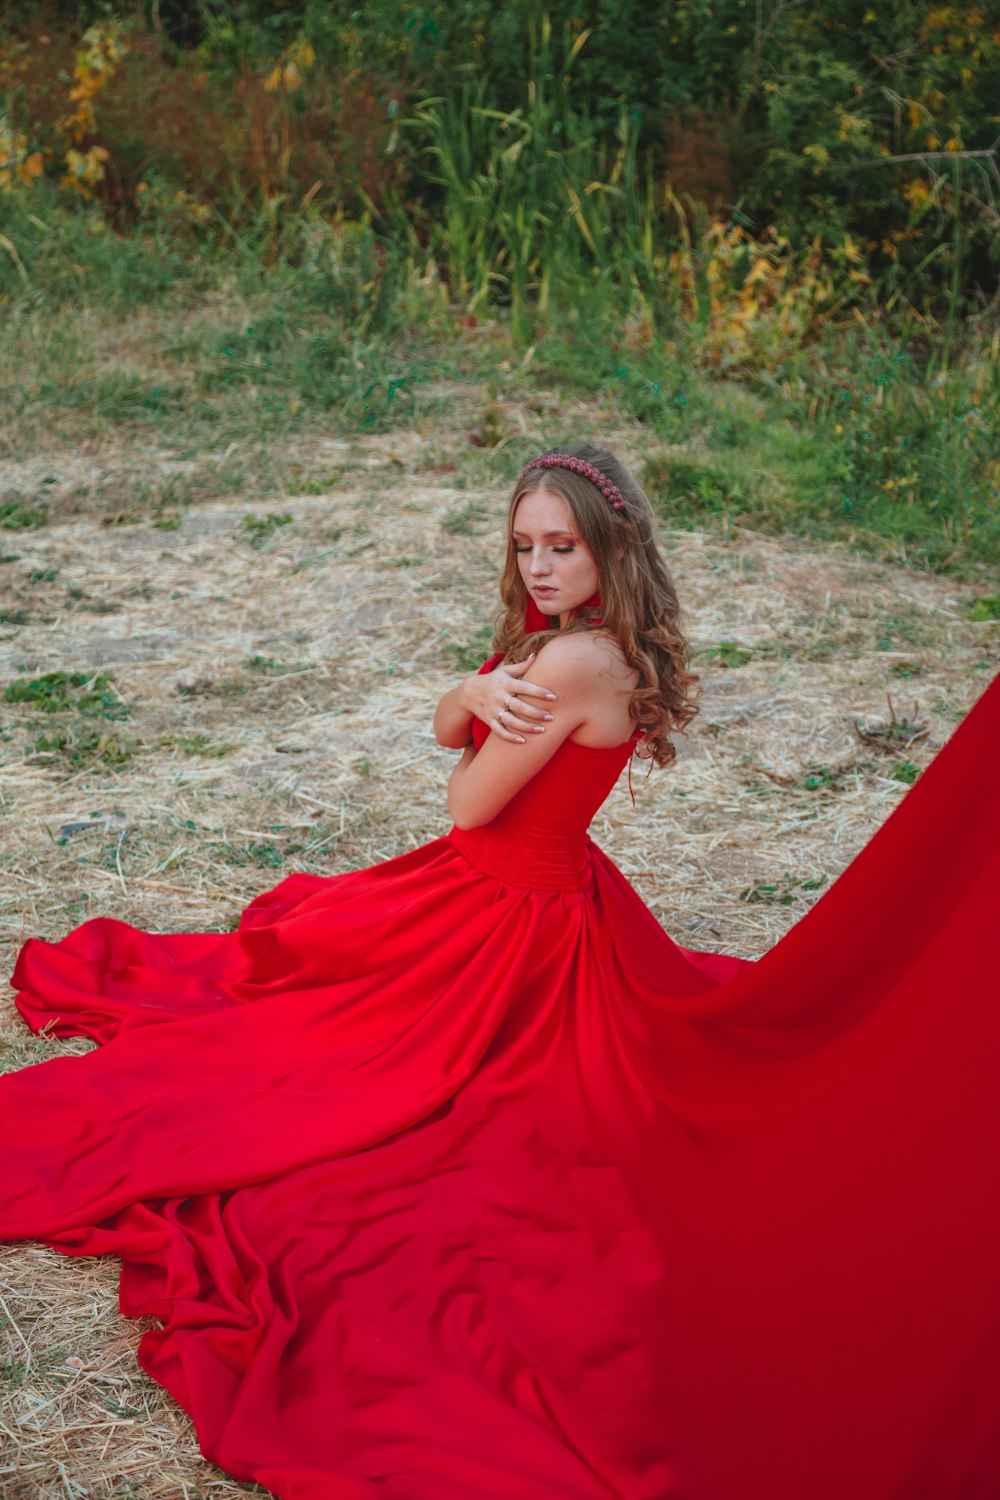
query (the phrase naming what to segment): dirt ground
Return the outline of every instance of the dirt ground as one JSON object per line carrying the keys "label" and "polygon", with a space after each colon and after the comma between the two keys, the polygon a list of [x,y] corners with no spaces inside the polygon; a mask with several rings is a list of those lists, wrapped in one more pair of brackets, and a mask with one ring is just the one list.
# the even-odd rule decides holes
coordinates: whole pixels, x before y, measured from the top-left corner
{"label": "dirt ground", "polygon": [[[248,899],[297,868],[331,875],[395,855],[448,831],[443,787],[454,755],[435,746],[430,724],[435,698],[486,653],[503,541],[504,485],[456,487],[438,436],[407,432],[350,441],[324,437],[324,462],[337,479],[323,492],[209,500],[157,525],[129,511],[126,470],[112,454],[49,453],[0,466],[5,493],[28,492],[49,478],[50,523],[0,535],[0,690],[60,671],[83,679],[0,705],[1,954],[8,973],[24,936],[56,937],[86,917],[109,916],[156,930],[228,929]],[[997,624],[969,621],[968,601],[986,590],[836,550],[742,532],[662,530],[662,541],[677,581],[704,686],[702,711],[668,771],[632,770],[633,806],[624,776],[591,830],[672,935],[684,945],[756,955],[781,938],[887,818],[1000,666]],[[167,1500],[252,1493],[200,1459],[187,1418],[138,1369],[133,1352],[142,1330],[116,1312],[117,1263],[69,1261],[36,1246],[1,1251],[0,1497],[134,1497]],[[1,1032],[8,1069],[87,1046],[30,1037],[11,1006],[4,1005]],[[59,485],[72,486],[85,466],[102,470],[102,505],[59,507]],[[630,461],[642,460],[641,433],[629,426],[603,437]],[[169,455],[146,453],[149,466],[170,466]]]}

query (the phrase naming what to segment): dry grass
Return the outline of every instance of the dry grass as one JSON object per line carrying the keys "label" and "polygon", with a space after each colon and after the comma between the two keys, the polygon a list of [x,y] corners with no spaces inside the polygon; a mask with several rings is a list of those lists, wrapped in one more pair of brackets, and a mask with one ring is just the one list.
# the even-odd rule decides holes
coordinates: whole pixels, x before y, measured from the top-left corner
{"label": "dry grass", "polygon": [[[247,899],[295,867],[334,873],[394,855],[447,830],[443,785],[452,757],[432,742],[430,708],[488,624],[501,537],[502,486],[487,481],[497,462],[482,458],[481,484],[454,489],[448,463],[469,475],[466,411],[410,432],[312,448],[315,470],[341,474],[330,492],[215,499],[177,514],[177,530],[137,520],[125,476],[166,474],[169,460],[127,442],[94,455],[51,454],[6,466],[6,490],[53,470],[75,495],[88,465],[101,467],[100,504],[50,502],[50,525],[0,536],[8,623],[0,628],[0,684],[51,672],[108,673],[129,716],[115,720],[3,703],[3,939],[8,966],[23,934],[55,937],[86,916],[111,915],[152,929],[228,928]],[[593,831],[679,942],[754,955],[773,943],[845,866],[906,793],[905,777],[926,765],[997,669],[996,626],[969,623],[963,607],[974,589],[865,560],[755,536],[664,532],[705,678],[703,712],[674,769],[646,780],[637,767],[633,808],[622,778]],[[201,1461],[187,1420],[138,1369],[132,1351],[141,1331],[116,1312],[116,1263],[70,1262],[35,1246],[4,1249],[0,1493],[7,1500],[130,1496],[168,1500],[253,1493]],[[10,1068],[84,1045],[29,1038],[11,1010],[2,1018]],[[598,408],[575,413],[580,431],[598,431],[632,461],[643,457],[635,428],[610,433]],[[928,733],[863,739],[854,727],[887,725],[889,692],[897,713]],[[538,437],[541,406],[505,415],[513,431]],[[70,738],[66,748],[35,748],[58,727]]]}

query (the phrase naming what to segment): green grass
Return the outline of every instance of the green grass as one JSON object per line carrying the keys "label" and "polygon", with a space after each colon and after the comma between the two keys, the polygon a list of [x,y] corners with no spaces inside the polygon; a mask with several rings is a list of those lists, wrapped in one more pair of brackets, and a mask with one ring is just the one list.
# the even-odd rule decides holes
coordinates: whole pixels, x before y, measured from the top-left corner
{"label": "green grass", "polygon": [[[0,502],[0,528],[8,530],[20,530],[44,526],[47,519],[45,512],[25,505],[21,500]],[[9,558],[4,560],[17,560]]]}
{"label": "green grass", "polygon": [[441,523],[444,530],[453,536],[473,536],[480,533],[489,519],[487,507],[480,502],[472,502],[447,515]]}
{"label": "green grass", "polygon": [[24,704],[47,713],[74,711],[86,716],[117,720],[126,718],[130,711],[121,698],[110,674],[102,673],[94,675],[57,671],[34,677],[16,678],[5,686],[4,699],[9,703]]}
{"label": "green grass", "polygon": [[[144,474],[112,500],[100,477],[76,476],[71,496],[83,506],[103,506],[123,524],[147,518],[166,533],[191,505],[229,492],[254,501],[285,492],[321,494],[355,466],[310,453],[316,438],[418,428],[433,447],[452,419],[453,397],[437,393],[441,382],[467,389],[464,430],[441,451],[453,487],[504,489],[516,464],[536,451],[538,440],[512,428],[506,413],[516,406],[543,429],[553,390],[580,399],[585,422],[633,425],[644,484],[665,523],[680,528],[748,528],[844,543],[891,560],[985,579],[982,609],[990,611],[1000,542],[1000,473],[992,437],[1000,425],[1000,367],[974,324],[953,340],[949,359],[875,323],[828,328],[811,343],[793,339],[766,364],[732,368],[724,379],[707,360],[699,329],[657,301],[642,275],[593,276],[594,251],[574,219],[572,248],[530,249],[523,269],[504,259],[494,286],[522,289],[476,302],[489,336],[469,327],[405,237],[379,241],[366,226],[289,221],[275,239],[253,229],[180,245],[151,220],[123,238],[97,228],[93,210],[69,208],[46,189],[30,202],[3,200],[0,215],[30,279],[0,264],[0,438],[13,460],[122,440],[169,454],[172,468]],[[52,520],[54,474],[0,500],[0,528],[26,533]],[[474,536],[487,515],[478,496],[444,519],[446,531]],[[264,546],[286,518],[276,510],[246,519],[249,545]],[[454,275],[474,300],[490,255]],[[539,205],[552,162],[532,155]],[[613,213],[596,188],[589,211]],[[549,443],[582,434],[545,431]]]}
{"label": "green grass", "polygon": [[126,764],[141,747],[136,740],[112,725],[129,717],[130,709],[119,693],[110,673],[91,674],[57,671],[33,677],[23,676],[10,681],[4,689],[3,699],[32,715],[26,722],[27,736],[24,753],[40,757],[45,764],[66,761],[74,765],[101,763],[110,766]]}
{"label": "green grass", "polygon": [[753,659],[754,651],[729,641],[722,641],[710,647],[703,648],[695,653],[696,658],[710,661],[724,668],[738,668],[747,664]]}
{"label": "green grass", "polygon": [[758,879],[740,892],[739,899],[749,904],[790,906],[800,897],[800,893],[807,896],[813,896],[827,885],[827,876],[821,876],[810,879],[801,879],[785,872],[778,880],[771,883]]}
{"label": "green grass", "polygon": [[140,747],[132,737],[96,728],[89,724],[78,722],[69,728],[49,729],[36,733],[30,744],[31,752],[42,757],[48,764],[63,759],[74,765],[88,764],[96,761],[111,766],[119,766],[128,763]]}
{"label": "green grass", "polygon": [[448,667],[466,673],[476,672],[489,656],[492,640],[492,627],[484,626],[467,642],[449,642],[444,647],[444,654]]}
{"label": "green grass", "polygon": [[289,513],[269,513],[263,517],[244,517],[243,530],[248,537],[251,547],[257,550],[265,546],[278,530],[291,524],[293,519]]}
{"label": "green grass", "polygon": [[976,598],[972,603],[969,610],[969,618],[975,621],[985,621],[1000,620],[1000,593],[994,595]]}
{"label": "green grass", "polygon": [[184,736],[165,734],[158,737],[153,748],[158,749],[166,749],[177,748],[184,756],[211,759],[225,758],[234,748],[232,743],[214,740],[207,734],[197,732]]}

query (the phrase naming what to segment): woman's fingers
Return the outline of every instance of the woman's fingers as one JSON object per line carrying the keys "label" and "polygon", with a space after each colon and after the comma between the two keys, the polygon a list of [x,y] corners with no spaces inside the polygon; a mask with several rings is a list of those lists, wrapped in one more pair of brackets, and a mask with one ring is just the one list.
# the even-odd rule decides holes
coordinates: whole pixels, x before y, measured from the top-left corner
{"label": "woman's fingers", "polygon": [[513,726],[520,734],[544,732],[545,725],[538,722],[532,722],[520,711],[508,710],[503,713],[503,722],[505,726]]}
{"label": "woman's fingers", "polygon": [[540,696],[553,700],[557,697],[554,692],[524,679],[523,674],[535,659],[534,653],[522,662],[499,668],[497,672],[503,672],[508,677],[518,679],[516,691],[520,694],[524,694]]}
{"label": "woman's fingers", "polygon": [[554,701],[557,695],[550,690],[525,680],[517,683],[516,691],[518,695],[539,697],[549,701]]}
{"label": "woman's fingers", "polygon": [[495,718],[491,721],[490,728],[496,733],[509,742],[520,743],[525,743],[524,735],[515,732],[511,726],[514,722],[513,717],[506,712],[501,711],[504,719]]}
{"label": "woman's fingers", "polygon": [[[482,708],[478,711],[492,731],[509,742],[524,743],[527,734],[544,732],[545,723],[553,719],[544,703],[526,701],[532,699],[554,701],[557,695],[550,690],[528,681],[523,676],[535,658],[533,653],[525,661],[513,664],[509,667],[498,667],[495,672],[477,679],[476,685],[481,694]],[[499,703],[496,697],[497,692],[501,695]]]}
{"label": "woman's fingers", "polygon": [[556,694],[549,689],[524,679],[521,674],[528,666],[533,658],[529,657],[525,662],[513,664],[510,668],[498,668],[495,676],[498,686],[502,686],[504,691],[508,691],[507,682],[514,678],[513,684],[509,689],[511,696],[518,695],[524,697],[539,697],[552,702],[556,699]]}
{"label": "woman's fingers", "polygon": [[528,723],[529,727],[537,727],[552,720],[553,716],[546,708],[529,703],[522,702],[518,696],[510,695],[510,708],[505,711],[505,720],[512,715],[518,715],[520,720]]}

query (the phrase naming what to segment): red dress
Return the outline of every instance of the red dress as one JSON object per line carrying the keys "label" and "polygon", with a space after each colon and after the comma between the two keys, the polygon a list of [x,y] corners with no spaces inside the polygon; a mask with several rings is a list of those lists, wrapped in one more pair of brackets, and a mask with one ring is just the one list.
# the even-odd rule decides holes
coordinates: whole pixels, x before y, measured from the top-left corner
{"label": "red dress", "polygon": [[206,1456],[292,1500],[996,1500],[1000,1492],[1000,1010],[997,983],[1000,686],[994,685],[857,861],[784,940],[755,965],[677,947],[585,831],[629,754],[567,743],[487,828],[450,834],[394,861],[330,879],[295,874],[252,904],[235,934],[156,936],[97,919],[55,944],[29,942],[13,975],[28,1023],[99,1040],[98,1051],[29,1068],[0,1084],[0,1131],[5,1157],[0,1234],[123,1259],[122,1310],[163,1322],[140,1341],[141,1363],[192,1415]]}

